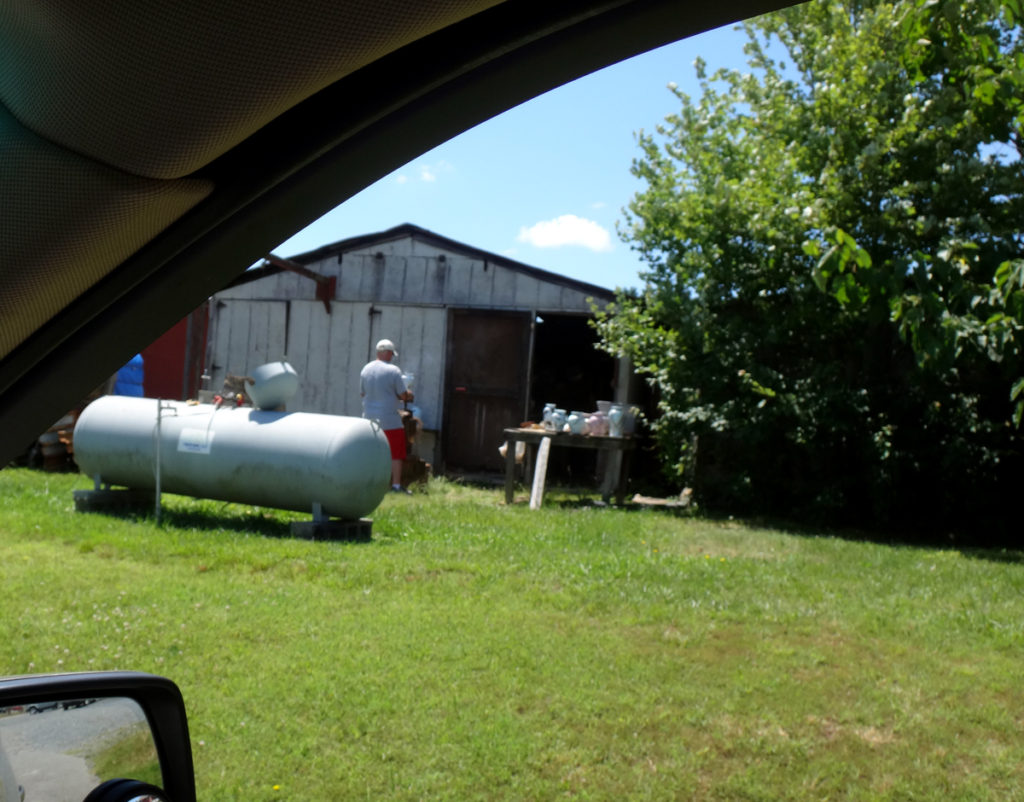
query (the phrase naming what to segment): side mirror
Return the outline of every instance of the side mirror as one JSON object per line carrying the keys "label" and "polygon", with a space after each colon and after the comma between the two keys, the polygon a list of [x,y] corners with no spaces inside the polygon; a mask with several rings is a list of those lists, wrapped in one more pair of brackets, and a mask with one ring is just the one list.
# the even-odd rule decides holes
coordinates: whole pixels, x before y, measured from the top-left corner
{"label": "side mirror", "polygon": [[196,800],[192,757],[183,699],[177,686],[169,679],[137,672],[99,672],[93,673],[30,676],[0,679],[0,802],[16,802],[53,799],[80,800],[84,802],[192,802]]}

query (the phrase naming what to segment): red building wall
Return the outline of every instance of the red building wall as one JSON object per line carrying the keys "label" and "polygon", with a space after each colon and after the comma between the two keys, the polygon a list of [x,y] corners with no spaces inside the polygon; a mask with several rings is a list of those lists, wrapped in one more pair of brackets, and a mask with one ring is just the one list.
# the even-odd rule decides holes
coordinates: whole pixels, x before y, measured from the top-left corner
{"label": "red building wall", "polygon": [[146,397],[182,400],[197,397],[206,347],[208,320],[208,304],[204,303],[191,314],[177,323],[163,335],[142,351],[144,363],[144,391]]}

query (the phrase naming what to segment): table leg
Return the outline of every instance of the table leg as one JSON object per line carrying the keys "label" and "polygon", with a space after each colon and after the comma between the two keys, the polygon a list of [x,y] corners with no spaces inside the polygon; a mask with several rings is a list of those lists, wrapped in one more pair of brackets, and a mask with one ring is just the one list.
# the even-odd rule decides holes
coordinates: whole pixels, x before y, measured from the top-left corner
{"label": "table leg", "polygon": [[605,503],[609,503],[617,490],[621,473],[621,452],[609,449],[602,449],[597,451],[599,464],[603,463],[603,470],[601,476],[601,482],[599,490],[602,499]]}
{"label": "table leg", "polygon": [[511,504],[513,500],[514,487],[515,459],[516,442],[510,439],[507,443],[505,474],[505,504]]}
{"label": "table leg", "polygon": [[632,453],[629,450],[620,451],[621,457],[618,480],[616,491],[616,502],[620,507],[624,504]]}

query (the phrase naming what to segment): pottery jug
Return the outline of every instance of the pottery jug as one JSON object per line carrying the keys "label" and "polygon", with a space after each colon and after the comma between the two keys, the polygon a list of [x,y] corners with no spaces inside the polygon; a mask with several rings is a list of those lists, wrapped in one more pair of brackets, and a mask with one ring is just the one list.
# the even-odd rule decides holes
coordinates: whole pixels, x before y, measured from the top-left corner
{"label": "pottery jug", "polygon": [[623,436],[632,436],[635,432],[637,425],[638,417],[640,414],[640,409],[636,406],[629,406],[624,409],[623,428]]}
{"label": "pottery jug", "polygon": [[608,414],[609,424],[609,434],[614,437],[623,437],[623,426],[624,410],[620,404],[612,404]]}

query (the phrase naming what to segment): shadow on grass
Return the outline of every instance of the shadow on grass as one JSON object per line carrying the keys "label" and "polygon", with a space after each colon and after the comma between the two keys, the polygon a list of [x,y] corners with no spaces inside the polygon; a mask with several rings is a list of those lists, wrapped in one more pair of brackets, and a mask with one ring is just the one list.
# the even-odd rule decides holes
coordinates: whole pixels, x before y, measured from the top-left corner
{"label": "shadow on grass", "polygon": [[908,549],[928,551],[954,551],[968,558],[1008,564],[1024,564],[1024,550],[1017,548],[1009,548],[1001,543],[987,543],[984,538],[962,533],[958,534],[940,533],[925,531],[915,532],[884,530],[873,531],[860,528],[815,525],[795,520],[772,517],[753,517],[735,518],[724,513],[709,512],[704,509],[697,518],[722,523],[737,523],[747,526],[802,537],[829,537],[852,542],[867,543],[899,549]]}
{"label": "shadow on grass", "polygon": [[681,505],[627,502],[621,506],[603,501],[592,489],[567,486],[553,486],[546,491],[544,505],[564,509],[607,509],[619,512],[653,514],[679,519],[701,520],[726,525],[735,524],[800,537],[829,537],[854,542],[868,543],[902,549],[939,550],[955,551],[967,558],[1009,564],[1024,564],[1024,549],[984,541],[984,537],[967,534],[943,534],[932,532],[899,532],[888,530],[873,531],[859,528],[830,526],[774,517],[736,517],[723,512],[708,511],[693,505]]}
{"label": "shadow on grass", "polygon": [[604,500],[598,496],[576,496],[556,494],[554,498],[546,497],[544,504],[564,509],[604,509],[633,514],[639,513],[658,514],[678,518],[699,518],[694,508],[684,505],[669,503],[641,503],[631,502],[628,498],[623,505],[618,505],[614,499]]}
{"label": "shadow on grass", "polygon": [[[227,502],[220,503],[222,509],[209,509],[217,502],[204,501],[203,507],[187,508],[164,507],[159,526],[183,530],[214,532],[223,531],[273,538],[322,542],[367,543],[372,541],[371,528],[363,521],[346,521],[335,518],[325,525],[311,528],[311,519],[282,517],[282,511],[278,510],[236,512],[229,508],[237,505]],[[124,510],[94,511],[90,514],[101,514],[154,526],[158,525],[151,509],[134,508]],[[292,523],[305,524],[297,531],[292,528]]]}
{"label": "shadow on grass", "polygon": [[[688,518],[697,517],[697,508],[688,504],[679,503],[677,499],[667,498],[644,497],[642,502],[634,501],[632,495],[627,494],[623,504],[619,505],[615,501],[614,496],[604,497],[592,487],[583,487],[572,485],[557,485],[550,485],[545,489],[543,506],[562,509],[604,509],[628,513],[651,512],[678,518]],[[528,503],[530,489],[517,484],[514,504]]]}
{"label": "shadow on grass", "polygon": [[178,510],[172,509],[163,511],[162,520],[165,524],[184,529],[223,530],[274,537],[291,537],[290,522],[281,520],[270,513],[234,513],[226,511],[220,513],[202,510]]}
{"label": "shadow on grass", "polygon": [[[262,535],[270,537],[291,537],[290,522],[278,519],[267,513],[251,513],[213,512],[206,510],[184,510],[164,508],[161,514],[161,525],[182,529],[192,529],[208,531],[215,531],[219,530]],[[99,515],[122,520],[156,525],[156,519],[152,508],[127,507],[120,509],[87,511],[82,514]]]}
{"label": "shadow on grass", "polygon": [[1019,564],[1024,563],[1024,551],[1007,549],[977,549],[965,548],[960,550],[963,555],[969,558],[1011,564]]}

